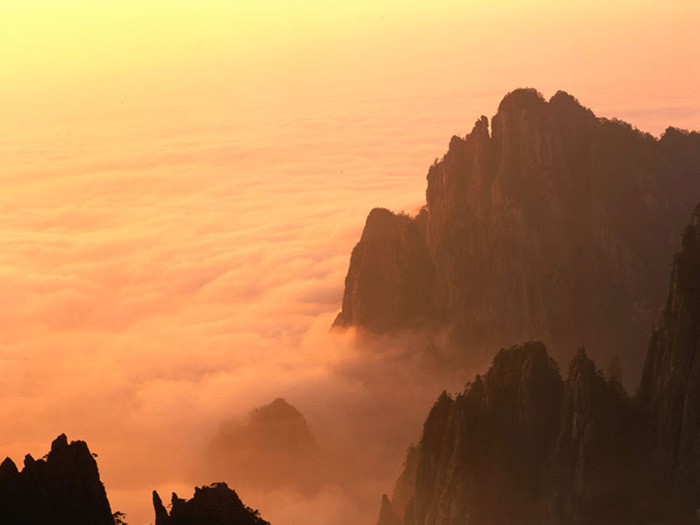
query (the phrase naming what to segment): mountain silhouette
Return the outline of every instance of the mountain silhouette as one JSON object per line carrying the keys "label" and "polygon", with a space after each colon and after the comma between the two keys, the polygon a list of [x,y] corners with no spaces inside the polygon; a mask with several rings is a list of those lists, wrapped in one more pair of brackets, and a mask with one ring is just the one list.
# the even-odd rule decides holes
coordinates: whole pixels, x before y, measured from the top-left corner
{"label": "mountain silhouette", "polygon": [[97,464],[86,443],[82,441],[69,442],[63,433],[53,441],[50,452],[45,458],[36,460],[30,455],[25,456],[23,469],[19,471],[11,458],[6,458],[0,466],[0,523],[11,525],[73,525],[77,524],[106,525],[113,525],[114,521],[105,489],[100,479]]}
{"label": "mountain silhouette", "polygon": [[700,340],[700,205],[683,235],[681,250],[675,257],[666,303],[648,347],[641,385],[633,397],[628,396],[615,374],[604,375],[581,348],[570,363],[566,380],[561,379],[558,366],[541,342],[526,343],[499,351],[487,373],[469,382],[463,392],[453,397],[443,393],[427,416],[419,444],[409,450],[403,471],[396,484],[392,498],[383,497],[379,525],[431,523],[442,525],[485,525],[511,523],[563,525],[568,524],[697,523],[700,504],[700,449],[697,438],[700,432],[700,384],[696,359]]}
{"label": "mountain silhouette", "polygon": [[172,495],[170,512],[165,508],[160,497],[156,491],[153,492],[153,501],[156,518],[156,525],[270,525],[267,521],[263,520],[256,511],[244,505],[234,490],[230,489],[226,483],[216,483],[209,486],[196,487],[193,498],[188,500],[181,499],[174,492]]}
{"label": "mountain silhouette", "polygon": [[379,208],[369,213],[361,238],[351,255],[341,310],[333,326],[353,326],[378,334],[419,327],[447,328],[464,353],[509,346],[523,340],[543,340],[558,359],[570,360],[576,347],[589,346],[593,356],[602,361],[617,354],[631,382],[639,378],[648,329],[664,296],[669,265],[681,231],[700,195],[700,135],[670,128],[658,139],[621,121],[600,118],[562,90],[547,101],[534,89],[518,89],[505,96],[491,121],[482,116],[466,137],[452,137],[447,153],[428,170],[425,207],[414,218]]}

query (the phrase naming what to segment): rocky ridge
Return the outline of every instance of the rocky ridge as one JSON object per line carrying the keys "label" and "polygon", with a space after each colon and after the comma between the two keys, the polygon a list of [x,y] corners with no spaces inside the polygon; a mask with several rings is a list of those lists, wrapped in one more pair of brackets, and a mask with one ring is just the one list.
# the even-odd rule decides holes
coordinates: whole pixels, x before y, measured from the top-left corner
{"label": "rocky ridge", "polygon": [[644,415],[657,469],[657,474],[663,482],[681,492],[700,508],[700,400],[700,307],[700,205],[695,211],[691,222],[685,231],[680,252],[675,256],[668,298],[657,325],[652,334],[639,392],[640,405]]}
{"label": "rocky ridge", "polygon": [[105,489],[100,479],[97,464],[84,441],[74,441],[69,444],[66,436],[62,434],[52,442],[50,453],[44,458],[36,460],[29,454],[25,456],[23,469],[19,471],[11,458],[6,458],[0,466],[0,522],[9,525],[72,525],[76,524],[113,525],[114,521]]}
{"label": "rocky ridge", "polygon": [[668,128],[659,140],[623,122],[599,118],[561,90],[548,101],[533,89],[520,89],[506,95],[491,122],[482,116],[466,137],[452,137],[447,154],[427,171],[426,207],[414,218],[379,209],[371,211],[361,238],[352,255],[346,281],[342,309],[334,326],[356,326],[378,334],[417,326],[448,327],[461,348],[500,348],[524,340],[543,340],[559,359],[571,359],[570,349],[588,345],[598,359],[619,354],[635,380],[644,361],[641,353],[658,304],[663,300],[668,265],[681,230],[700,193],[700,134]]}
{"label": "rocky ridge", "polygon": [[153,492],[153,501],[156,519],[156,525],[269,525],[269,523],[261,518],[258,512],[244,505],[234,490],[230,489],[226,483],[215,483],[210,486],[196,487],[193,498],[186,500],[179,498],[176,493],[172,493],[170,513],[165,507],[160,497],[156,491]]}
{"label": "rocky ridge", "polygon": [[426,419],[421,440],[409,453],[391,499],[383,498],[379,524],[485,525],[514,522],[538,524],[699,523],[696,509],[700,508],[700,378],[695,357],[700,347],[700,205],[683,235],[681,251],[675,257],[667,301],[649,344],[642,380],[636,395],[630,398],[619,382],[615,365],[606,377],[581,349],[571,361],[565,382],[542,343],[527,343],[499,351],[487,373],[468,384],[463,392],[453,397],[442,394]]}
{"label": "rocky ridge", "polygon": [[693,506],[684,503],[677,493],[664,490],[652,467],[640,459],[649,456],[638,410],[616,380],[605,378],[582,349],[571,362],[566,382],[561,379],[558,368],[541,343],[526,343],[499,352],[488,372],[469,383],[463,392],[453,397],[443,393],[429,414],[413,458],[408,457],[391,499],[383,495],[379,525],[490,525],[510,523],[562,525],[571,524],[693,523]]}

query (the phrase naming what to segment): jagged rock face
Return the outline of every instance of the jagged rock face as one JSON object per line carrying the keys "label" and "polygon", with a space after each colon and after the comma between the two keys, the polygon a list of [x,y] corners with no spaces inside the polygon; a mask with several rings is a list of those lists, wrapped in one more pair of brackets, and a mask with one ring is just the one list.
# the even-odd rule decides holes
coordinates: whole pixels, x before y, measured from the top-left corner
{"label": "jagged rock face", "polygon": [[675,257],[669,293],[664,310],[652,335],[639,392],[639,401],[646,417],[657,466],[664,482],[683,490],[694,506],[700,507],[700,359],[697,358],[700,348],[700,206],[693,215],[692,222],[685,230],[681,250]]}
{"label": "jagged rock face", "polygon": [[655,493],[647,463],[639,460],[646,455],[641,437],[642,429],[639,416],[625,392],[614,376],[605,379],[582,349],[571,363],[563,397],[557,440],[551,458],[551,471],[547,491],[547,517],[550,523],[593,524],[624,523],[642,523],[669,516],[664,514],[663,503]]}
{"label": "jagged rock face", "polygon": [[382,497],[379,520],[377,525],[401,525],[401,521],[397,514],[394,512],[393,507],[391,503],[386,494],[385,493]]}
{"label": "jagged rock face", "polygon": [[153,492],[153,501],[156,519],[156,525],[269,525],[269,523],[261,518],[257,511],[245,506],[236,493],[228,487],[226,483],[215,483],[210,486],[196,487],[194,497],[189,500],[180,499],[175,493],[172,494],[170,514],[165,508],[160,497],[156,491]]}
{"label": "jagged rock face", "polygon": [[[446,156],[428,170],[427,211],[413,221],[415,231],[425,231],[423,241],[433,267],[432,278],[416,279],[424,307],[420,314],[452,328],[458,339],[472,347],[500,347],[524,340],[543,340],[558,353],[560,348],[574,348],[590,344],[601,357],[618,353],[637,377],[648,328],[664,294],[667,266],[677,242],[676,238],[700,193],[700,134],[669,129],[659,141],[621,122],[600,119],[563,91],[546,101],[535,90],[517,90],[505,97],[492,121],[492,134],[487,119],[483,116],[465,138],[453,137]],[[412,309],[405,300],[410,283],[397,271],[423,251],[416,240],[408,250],[396,250],[412,221],[402,217],[404,228],[386,228],[383,243],[368,244],[361,240],[351,260],[339,324],[362,326],[375,332],[411,325],[411,316],[386,313]]]}
{"label": "jagged rock face", "polygon": [[499,352],[484,378],[479,376],[454,398],[443,393],[429,414],[418,447],[410,450],[404,470],[398,481],[391,500],[383,501],[379,525],[450,525],[492,525],[510,523],[557,525],[627,523],[695,523],[688,508],[671,495],[661,492],[653,471],[648,465],[640,413],[615,378],[605,378],[582,349],[571,363],[567,380],[563,384],[556,366],[541,343],[528,343]]}
{"label": "jagged rock face", "polygon": [[[412,445],[408,449],[402,472],[396,482],[392,495],[391,501],[387,500],[393,513],[398,516],[403,515],[409,507],[415,494],[418,471],[418,467],[421,461],[421,447]],[[380,522],[379,525],[387,525]]]}
{"label": "jagged rock face", "polygon": [[45,459],[35,460],[29,455],[25,456],[24,467],[20,473],[10,458],[6,458],[0,467],[0,522],[9,525],[73,525],[77,524],[112,525],[114,522],[105,490],[100,479],[97,464],[84,441],[74,441],[69,444],[65,435],[61,435],[52,443],[51,450]]}
{"label": "jagged rock face", "polygon": [[[405,525],[421,524],[462,525],[469,523],[505,523],[516,516],[521,523],[535,523],[547,465],[547,455],[554,438],[563,384],[556,367],[540,343],[531,343],[499,352],[489,372],[483,378],[479,377],[454,399],[443,393],[427,418],[418,448],[417,466],[407,460],[407,468],[417,468],[413,490],[407,504],[394,505],[394,510]],[[408,492],[398,483],[393,500],[400,502],[399,492]]]}
{"label": "jagged rock face", "polygon": [[424,212],[414,219],[404,215],[396,215],[385,209],[377,208],[370,212],[360,241],[354,249],[351,258],[350,269],[346,278],[342,312],[335,321],[336,326],[360,325],[378,333],[422,321],[431,310],[433,283],[433,267],[424,240],[424,234],[421,230],[427,216]]}
{"label": "jagged rock face", "polygon": [[306,492],[315,492],[324,481],[323,462],[321,452],[304,417],[298,410],[283,399],[279,398],[271,403],[252,410],[244,420],[232,420],[223,423],[209,448],[206,460],[214,474],[237,483],[267,489],[289,486]]}

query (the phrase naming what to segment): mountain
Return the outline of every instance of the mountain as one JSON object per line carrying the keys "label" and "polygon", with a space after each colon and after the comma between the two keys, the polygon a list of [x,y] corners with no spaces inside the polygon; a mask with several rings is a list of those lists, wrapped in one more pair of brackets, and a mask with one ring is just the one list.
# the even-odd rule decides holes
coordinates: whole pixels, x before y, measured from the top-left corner
{"label": "mountain", "polygon": [[651,465],[639,458],[648,458],[639,411],[614,378],[605,378],[582,349],[572,361],[566,381],[561,380],[558,368],[542,343],[534,342],[500,350],[485,376],[478,376],[455,398],[443,393],[429,413],[419,443],[408,457],[391,499],[383,495],[378,525],[492,525],[510,523],[559,525],[572,524],[692,523],[692,506],[672,492],[665,492]]}
{"label": "mountain", "polygon": [[165,508],[160,497],[156,491],[153,492],[153,501],[156,518],[156,525],[269,525],[269,523],[261,518],[257,511],[245,506],[236,493],[228,487],[226,483],[215,483],[210,486],[196,487],[194,497],[189,500],[180,499],[174,492],[172,495],[170,512]]}
{"label": "mountain", "polygon": [[209,475],[217,476],[241,484],[267,489],[289,486],[309,493],[317,490],[323,481],[321,474],[323,468],[320,449],[304,417],[297,409],[281,397],[268,404],[255,408],[243,419],[233,419],[222,423],[207,452],[205,461]]}
{"label": "mountain", "polygon": [[410,450],[391,499],[383,496],[379,525],[485,525],[511,523],[562,525],[567,524],[697,523],[700,499],[700,365],[695,359],[700,345],[700,205],[684,233],[680,252],[675,256],[667,301],[649,343],[641,384],[634,398],[629,397],[619,382],[615,365],[606,377],[582,349],[572,359],[565,382],[542,343],[527,343],[499,351],[487,373],[468,383],[464,391],[453,397],[443,393],[427,416],[419,444]]}
{"label": "mountain", "polygon": [[68,442],[66,436],[62,434],[52,442],[50,453],[43,459],[36,460],[30,455],[25,456],[23,469],[19,472],[12,459],[6,458],[0,466],[0,523],[11,525],[74,525],[79,524],[102,525],[113,525],[114,521],[105,489],[100,479],[97,464],[84,441]]}
{"label": "mountain", "polygon": [[557,357],[570,359],[570,350],[588,344],[598,358],[619,355],[636,379],[643,360],[639,351],[644,345],[658,304],[663,301],[668,266],[680,232],[700,195],[700,134],[668,128],[659,140],[623,122],[599,118],[561,90],[548,101],[533,89],[519,89],[506,95],[492,120],[481,117],[466,137],[452,137],[447,153],[428,170],[425,208],[414,218],[377,208],[370,213],[360,240],[352,253],[342,305],[335,327],[356,326],[378,334],[416,327],[448,327],[461,348],[481,349],[507,346],[522,340],[543,340]]}
{"label": "mountain", "polygon": [[427,418],[420,444],[414,495],[406,509],[398,509],[411,517],[410,523],[429,523],[452,524],[484,521],[488,515],[493,523],[504,522],[508,517],[519,516],[522,523],[534,523],[548,451],[553,438],[562,385],[556,366],[542,344],[534,343],[505,350],[497,355],[490,370],[484,377],[477,376],[462,394],[453,399],[443,392]]}
{"label": "mountain", "polygon": [[388,210],[377,208],[370,212],[360,241],[353,251],[343,299],[343,309],[335,323],[345,325],[358,325],[377,332],[399,327],[403,324],[429,316],[433,302],[434,281],[434,268],[424,240],[427,212],[422,212],[415,219],[404,215],[396,215]]}
{"label": "mountain", "polygon": [[[50,451],[44,459],[35,460],[30,454],[24,458],[24,468],[20,472],[9,457],[0,464],[0,522],[4,525],[113,525],[121,522],[112,513],[104,486],[100,480],[97,464],[86,443],[82,441],[69,442],[63,433],[53,441]],[[257,512],[245,506],[235,492],[224,483],[216,483],[208,487],[196,488],[193,499],[183,500],[172,494],[172,507],[169,514],[158,495],[154,490],[153,499],[156,515],[156,525],[270,525]]]}
{"label": "mountain", "polygon": [[665,484],[672,486],[681,491],[696,507],[700,508],[700,403],[700,300],[700,205],[684,233],[681,250],[674,259],[669,295],[659,321],[653,332],[645,363],[639,395],[641,406],[647,421],[650,441],[653,445],[653,456],[658,467],[658,474]]}
{"label": "mountain", "polygon": [[545,480],[545,493],[542,502],[543,522],[555,524],[573,523],[590,524],[667,522],[670,517],[676,518],[670,497],[662,497],[648,464],[639,460],[647,454],[639,412],[614,375],[604,377],[584,350],[580,350],[571,362],[561,401],[555,441],[547,459],[549,471]]}

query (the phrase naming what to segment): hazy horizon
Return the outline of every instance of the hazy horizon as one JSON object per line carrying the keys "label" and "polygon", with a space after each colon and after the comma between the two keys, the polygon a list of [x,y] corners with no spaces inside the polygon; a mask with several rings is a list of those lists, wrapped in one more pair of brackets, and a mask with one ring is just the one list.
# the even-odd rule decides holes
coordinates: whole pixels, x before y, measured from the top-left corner
{"label": "hazy horizon", "polygon": [[[399,2],[362,2],[342,6],[309,0],[267,5],[243,2],[56,2],[37,0],[0,5],[0,48],[7,59],[0,67],[0,173],[3,183],[0,226],[0,374],[1,454],[20,462],[26,452],[41,458],[58,434],[87,441],[97,460],[113,509],[126,512],[131,525],[153,521],[150,490],[190,496],[194,485],[220,480],[193,479],[190,456],[210,439],[220,422],[283,396],[297,407],[320,436],[359,420],[412,371],[398,371],[384,386],[368,388],[354,372],[373,351],[356,342],[352,334],[330,334],[328,330],[340,306],[350,253],[373,206],[413,212],[424,203],[427,167],[445,152],[451,136],[467,134],[480,115],[493,116],[502,97],[517,87],[535,87],[548,98],[562,88],[601,117],[619,118],[658,137],[667,126],[700,130],[700,4],[687,1],[596,2],[564,6],[554,2],[433,2],[406,6]],[[312,523],[355,523],[359,519],[375,519],[382,491],[390,491],[405,451],[436,394],[450,385],[427,381],[397,398],[416,403],[395,417],[406,425],[393,434],[396,454],[366,489],[373,508],[361,508],[336,486],[307,502],[238,491],[271,522],[284,515],[292,525],[314,505],[329,512]]]}

